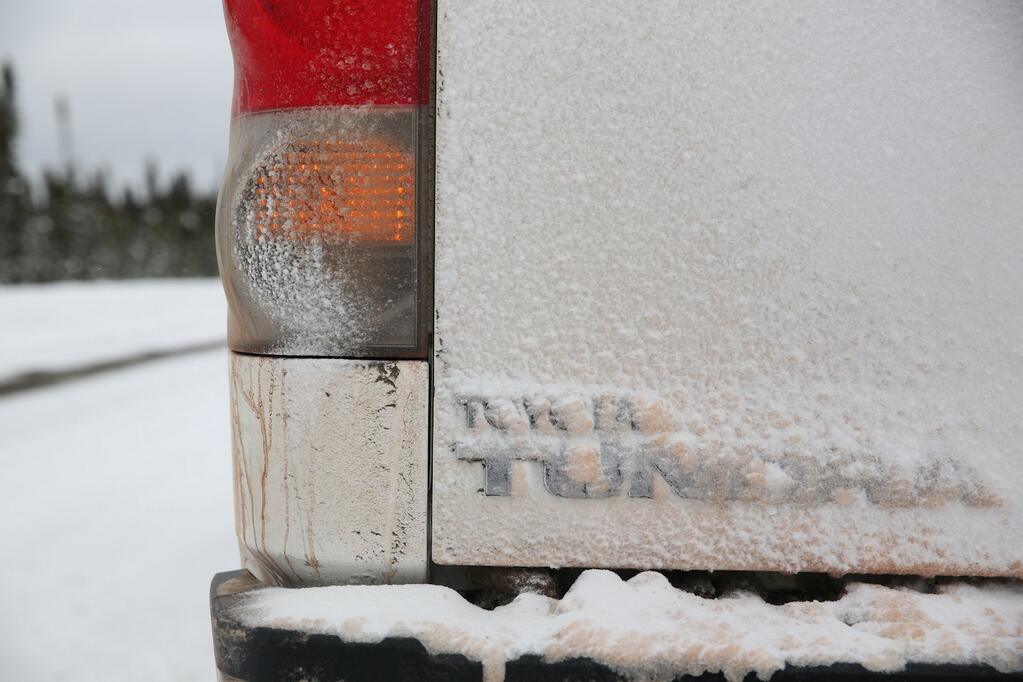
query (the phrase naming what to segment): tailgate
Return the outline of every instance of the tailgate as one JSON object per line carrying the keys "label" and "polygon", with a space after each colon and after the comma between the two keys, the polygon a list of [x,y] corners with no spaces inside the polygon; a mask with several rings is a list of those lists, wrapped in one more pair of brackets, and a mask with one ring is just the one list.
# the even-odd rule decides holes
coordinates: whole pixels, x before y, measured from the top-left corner
{"label": "tailgate", "polygon": [[432,516],[433,561],[454,564],[637,567],[1023,576],[1023,467],[1019,405],[1023,403],[1023,191],[1023,9],[1014,3],[891,5],[588,2],[525,3],[440,1],[438,11],[435,401]]}

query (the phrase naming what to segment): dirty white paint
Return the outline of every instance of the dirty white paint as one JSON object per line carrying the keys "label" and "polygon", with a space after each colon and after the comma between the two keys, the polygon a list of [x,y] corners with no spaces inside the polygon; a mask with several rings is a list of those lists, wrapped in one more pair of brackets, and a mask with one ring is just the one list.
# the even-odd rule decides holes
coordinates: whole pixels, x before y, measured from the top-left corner
{"label": "dirty white paint", "polygon": [[487,611],[470,604],[450,588],[432,585],[371,587],[343,586],[304,590],[260,589],[239,605],[237,614],[250,626],[280,628],[336,635],[353,642],[377,642],[387,637],[414,637],[434,654],[455,653],[483,662],[485,682],[500,682],[507,662],[529,654],[553,661],[584,657],[602,662],[631,679],[657,682],[674,680],[679,675],[723,672],[727,680],[738,682],[754,671],[763,681],[787,666],[821,666],[837,663],[857,663],[873,671],[899,671],[908,663],[987,664],[1002,672],[1023,671],[1023,589],[1017,584],[944,584],[933,593],[852,582],[838,601],[810,601],[773,605],[746,591],[713,600],[676,590],[661,573],[643,572],[626,581],[608,571],[584,571],[561,601],[530,593],[519,595],[511,604]]}
{"label": "dirty white paint", "polygon": [[[441,0],[439,8],[436,254],[436,373],[432,557],[440,563],[1023,575],[1023,233],[1023,3],[712,3],[567,0],[555,3]],[[486,467],[507,465],[506,486],[487,490]]]}
{"label": "dirty white paint", "polygon": [[230,360],[232,437],[235,477],[236,527],[244,566],[264,581],[287,585],[414,582],[426,579],[427,447],[428,366],[425,362],[279,358],[232,354]]}

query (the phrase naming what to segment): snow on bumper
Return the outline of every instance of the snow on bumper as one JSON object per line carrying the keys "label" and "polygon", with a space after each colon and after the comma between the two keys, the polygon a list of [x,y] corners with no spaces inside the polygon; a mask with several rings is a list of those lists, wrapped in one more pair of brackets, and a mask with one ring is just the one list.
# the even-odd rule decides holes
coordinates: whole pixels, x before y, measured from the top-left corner
{"label": "snow on bumper", "polygon": [[939,671],[947,680],[1023,671],[1023,587],[1013,583],[947,583],[931,594],[853,581],[837,602],[805,601],[774,605],[746,592],[712,600],[674,589],[660,573],[644,572],[625,582],[610,571],[585,571],[561,601],[524,593],[508,605],[488,612],[467,602],[455,591],[436,585],[346,586],[304,589],[264,588],[243,572],[218,575],[211,595],[218,665],[221,673],[244,680],[287,679],[293,666],[303,667],[304,679],[457,679],[494,681],[519,679],[665,680],[719,673],[732,682],[754,673],[762,679],[810,679],[831,675],[857,680],[871,672],[892,674],[885,679],[925,679]]}

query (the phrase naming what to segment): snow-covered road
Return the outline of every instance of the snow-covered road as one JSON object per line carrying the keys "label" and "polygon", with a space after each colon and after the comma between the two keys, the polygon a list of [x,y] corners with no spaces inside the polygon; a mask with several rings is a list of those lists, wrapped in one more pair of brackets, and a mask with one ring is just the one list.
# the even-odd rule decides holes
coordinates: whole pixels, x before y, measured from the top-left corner
{"label": "snow-covered road", "polygon": [[183,279],[179,280],[145,280],[129,282],[78,282],[0,287],[0,320],[4,320],[0,336],[0,383],[27,371],[60,371],[91,364],[117,360],[143,352],[167,351],[225,338],[226,306],[220,283],[214,279]]}
{"label": "snow-covered road", "polygon": [[[0,679],[26,682],[72,680],[88,682],[211,680],[214,673],[206,593],[212,574],[238,565],[233,535],[225,351],[219,350],[163,360],[0,398],[0,546],[4,547],[0,576]],[[32,313],[1,333],[6,373],[67,366],[141,350],[174,348],[174,344],[221,337],[223,317],[209,312],[223,306],[220,288],[205,282],[174,286],[145,284],[57,286],[37,297]],[[11,298],[24,298],[29,292],[0,288],[0,310],[11,310]],[[87,343],[104,335],[116,341]],[[60,353],[61,337],[69,348]],[[83,315],[81,305],[96,312]],[[141,305],[148,295],[153,305]]]}

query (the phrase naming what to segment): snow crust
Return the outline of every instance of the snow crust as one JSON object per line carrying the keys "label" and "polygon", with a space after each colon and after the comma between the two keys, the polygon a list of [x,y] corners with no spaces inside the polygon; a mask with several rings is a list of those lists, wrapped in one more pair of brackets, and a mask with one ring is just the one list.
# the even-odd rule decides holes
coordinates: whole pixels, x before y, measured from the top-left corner
{"label": "snow crust", "polygon": [[679,673],[723,672],[730,682],[737,682],[753,671],[763,680],[782,667],[856,663],[874,671],[898,671],[908,663],[984,663],[1004,672],[1023,670],[1023,588],[1018,584],[945,584],[932,594],[865,583],[850,583],[845,594],[835,602],[793,602],[774,606],[751,594],[739,592],[717,599],[707,599],[675,589],[661,573],[643,572],[625,582],[611,571],[584,571],[562,600],[521,593],[512,603],[487,612],[465,601],[456,591],[440,586],[351,586],[299,589],[272,588],[257,591],[237,609],[247,624],[338,635],[348,641],[375,642],[387,637],[414,637],[434,653],[460,653],[483,663],[487,682],[502,680],[505,662],[531,653],[552,661],[581,656],[600,661],[634,679],[669,680]]}
{"label": "snow crust", "polygon": [[[876,505],[886,508],[937,507],[958,503],[983,509],[1004,504],[982,472],[946,452],[929,457],[900,459],[880,456],[851,433],[835,437],[832,425],[793,415],[792,421],[780,415],[763,424],[747,425],[749,410],[728,411],[707,422],[689,417],[652,391],[629,391],[613,386],[537,385],[479,381],[461,384],[450,382],[465,411],[465,424],[454,440],[455,456],[472,461],[494,462],[539,460],[545,462],[545,485],[552,490],[552,475],[575,487],[604,485],[585,497],[608,497],[627,489],[630,497],[650,497],[651,475],[659,475],[680,496],[693,500],[812,504],[831,503],[844,507]],[[818,452],[812,443],[833,437],[834,444]]]}
{"label": "snow crust", "polygon": [[[1023,63],[1017,57],[1023,34],[1023,4],[1009,2],[958,4],[868,2],[845,8],[826,3],[557,2],[544,4],[441,0],[439,8],[436,243],[436,327],[433,557],[441,563],[761,569],[1023,575],[1023,419],[1023,268],[1023,193]],[[491,412],[535,394],[548,401],[643,394],[667,406],[673,425],[665,434],[685,445],[700,477],[752,475],[764,485],[746,500],[712,494],[682,500],[663,487],[650,498],[564,499],[550,493],[536,461],[514,463],[509,496],[484,495],[486,444],[468,431],[464,397],[486,397]],[[843,483],[842,469],[889,481],[892,494],[872,496]],[[795,469],[810,470],[820,487],[799,485]],[[562,448],[580,446],[565,429],[554,433]]]}
{"label": "snow crust", "polygon": [[142,352],[172,349],[224,338],[226,309],[222,287],[217,279],[161,280],[160,281],[63,283],[0,287],[0,315],[3,331],[0,335],[0,381],[28,371],[43,370],[53,371],[120,358]]}

